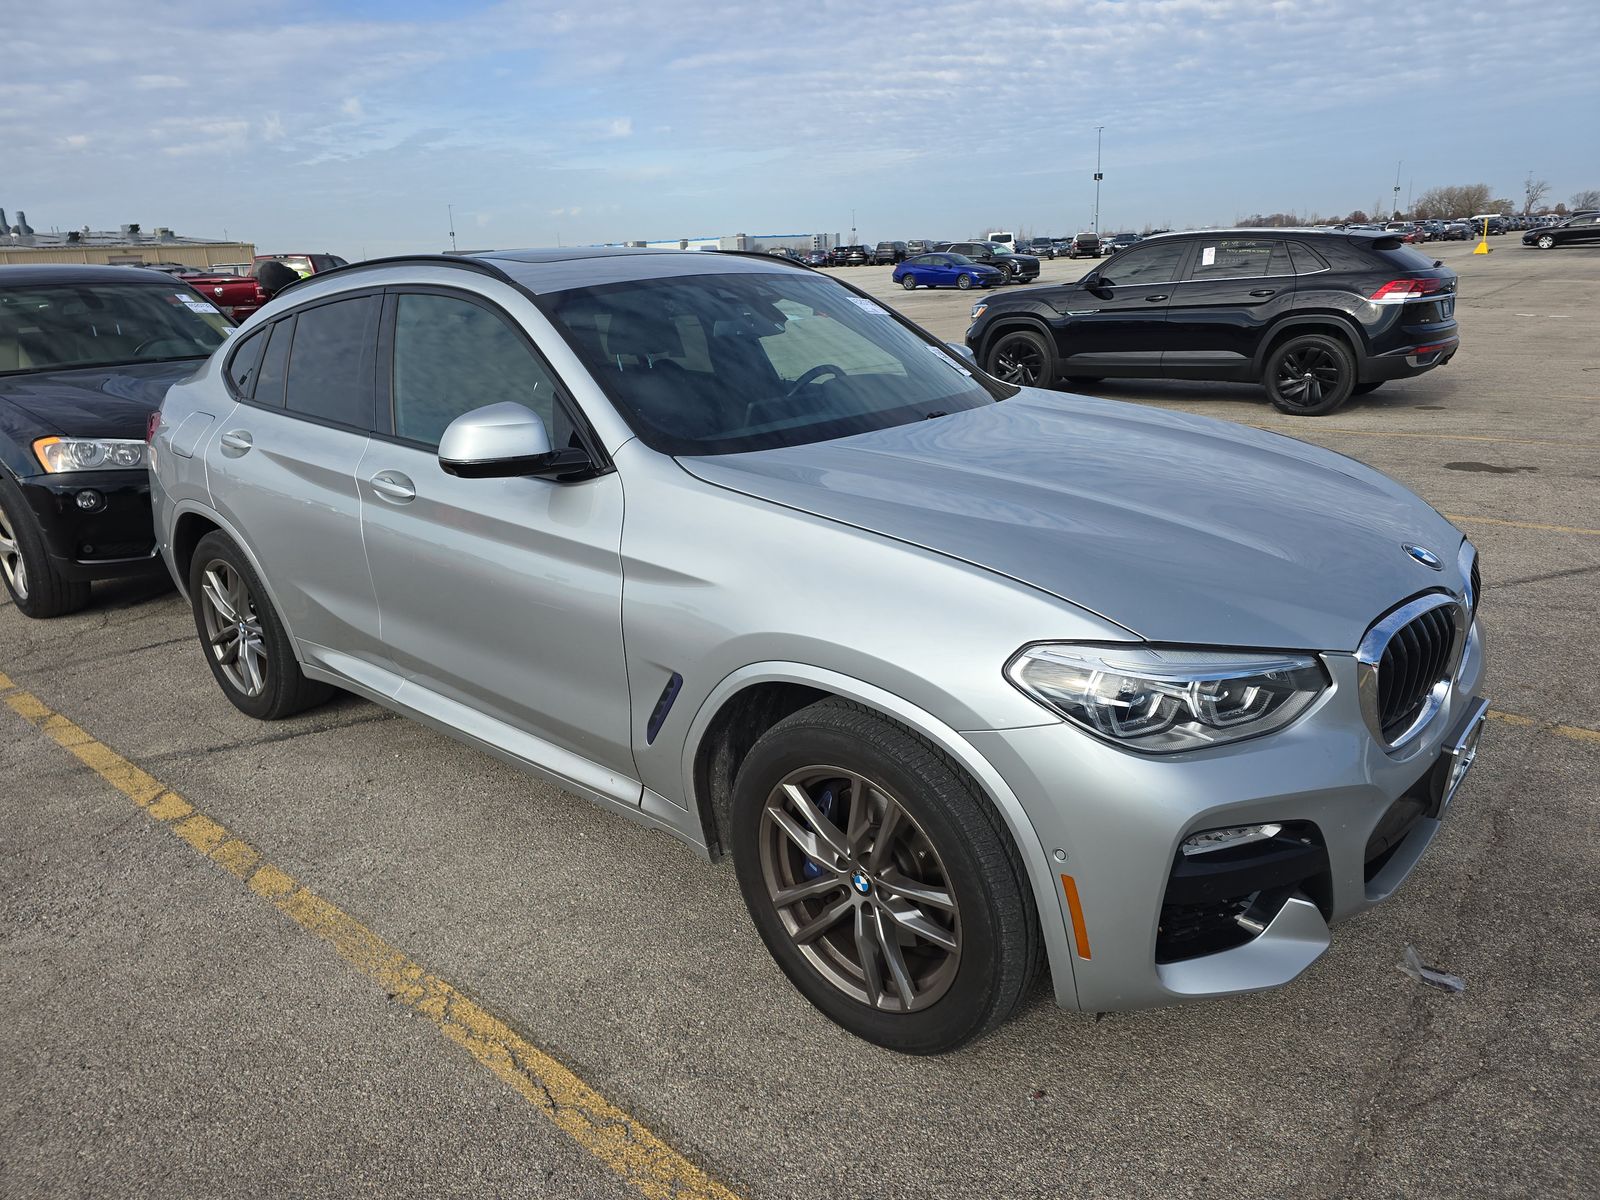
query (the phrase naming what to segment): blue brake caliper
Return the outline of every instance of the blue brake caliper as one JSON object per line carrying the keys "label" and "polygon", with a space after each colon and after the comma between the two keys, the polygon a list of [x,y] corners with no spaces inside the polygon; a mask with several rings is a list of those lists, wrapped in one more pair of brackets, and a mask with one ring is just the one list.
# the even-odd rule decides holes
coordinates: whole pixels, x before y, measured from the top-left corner
{"label": "blue brake caliper", "polygon": [[[838,796],[835,783],[831,782],[824,786],[819,795],[812,798],[822,816],[833,822]],[[807,880],[816,879],[823,874],[822,868],[808,858],[802,865],[802,874]]]}

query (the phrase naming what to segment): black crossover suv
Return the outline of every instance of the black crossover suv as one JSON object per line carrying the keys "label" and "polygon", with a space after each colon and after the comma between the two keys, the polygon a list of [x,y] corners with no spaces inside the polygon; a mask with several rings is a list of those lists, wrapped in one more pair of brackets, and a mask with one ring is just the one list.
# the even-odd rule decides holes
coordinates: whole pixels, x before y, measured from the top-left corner
{"label": "black crossover suv", "polygon": [[165,575],[165,568],[155,548],[146,458],[149,421],[168,388],[224,342],[232,323],[187,284],[164,273],[121,266],[0,266],[0,578],[22,614],[49,618],[79,609],[89,601],[89,581],[137,574]]}
{"label": "black crossover suv", "polygon": [[1370,392],[1388,380],[1416,375],[1448,362],[1460,345],[1454,311],[1457,275],[1390,234],[1238,229],[1154,236],[1110,257],[1075,284],[1026,289],[976,303],[966,340],[983,368],[1016,385],[1051,386],[1059,380],[1088,385],[1113,376],[1260,382],[1280,411],[1300,415],[1330,414],[1354,394]]}

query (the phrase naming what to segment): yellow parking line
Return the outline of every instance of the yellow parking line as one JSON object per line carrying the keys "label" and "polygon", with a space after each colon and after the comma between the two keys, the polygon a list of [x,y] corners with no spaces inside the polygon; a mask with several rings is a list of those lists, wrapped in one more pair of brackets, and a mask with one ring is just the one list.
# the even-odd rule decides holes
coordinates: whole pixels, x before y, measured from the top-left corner
{"label": "yellow parking line", "polygon": [[1257,428],[1307,440],[1313,435],[1329,434],[1387,438],[1432,440],[1559,447],[1577,449],[1600,449],[1599,444],[1550,439],[1513,438],[1490,435],[1476,435],[1390,430],[1368,430],[1319,424],[1302,432],[1298,426],[1293,434],[1280,427],[1253,423],[1245,423]]}
{"label": "yellow parking line", "polygon": [[1446,518],[1452,522],[1474,524],[1483,524],[1540,531],[1595,536],[1600,536],[1600,529],[1530,522],[1506,519],[1445,513]]}
{"label": "yellow parking line", "polygon": [[447,981],[431,973],[360,922],[263,858],[260,852],[174,792],[0,673],[0,699],[11,709],[81,761],[202,856],[247,883],[248,889],[325,943],[402,1005],[430,1021],[441,1035],[458,1045],[625,1183],[652,1200],[738,1200],[736,1195],[560,1063]]}
{"label": "yellow parking line", "polygon": [[1577,742],[1600,745],[1600,730],[1557,723],[1543,723],[1527,716],[1495,710],[1490,710],[1487,715],[1492,719],[1508,725],[1524,728],[1533,728]]}

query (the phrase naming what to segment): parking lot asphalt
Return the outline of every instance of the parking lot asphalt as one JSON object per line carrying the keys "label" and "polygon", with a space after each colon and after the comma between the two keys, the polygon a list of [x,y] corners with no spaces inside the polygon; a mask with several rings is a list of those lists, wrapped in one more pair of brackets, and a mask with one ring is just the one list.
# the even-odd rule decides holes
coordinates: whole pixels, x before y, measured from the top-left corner
{"label": "parking lot asphalt", "polygon": [[[100,585],[87,613],[43,623],[0,608],[0,1196],[747,1196],[751,1197],[1590,1196],[1600,1190],[1600,907],[1596,868],[1600,822],[1600,353],[1591,330],[1600,304],[1600,250],[1524,250],[1510,236],[1475,258],[1468,243],[1434,250],[1461,274],[1462,351],[1448,368],[1382,389],[1321,420],[1279,416],[1255,388],[1229,384],[1106,382],[1095,394],[1248,422],[1326,445],[1391,473],[1459,522],[1483,552],[1493,722],[1472,775],[1416,873],[1389,903],[1335,930],[1332,951],[1284,990],[1187,1007],[1101,1016],[1056,1011],[1042,982],[1021,1019],[958,1053],[936,1060],[899,1057],[851,1039],[804,1003],[768,959],[742,909],[732,871],[377,707],[348,697],[276,726],[254,723],[226,705],[203,664],[187,607],[159,585]],[[974,295],[894,289],[886,267],[838,272],[946,338],[960,339]],[[1397,969],[1405,945],[1468,983],[1459,996],[1420,987]],[[227,858],[236,840],[304,892]],[[1046,262],[1043,282],[1076,278],[1090,262]]]}

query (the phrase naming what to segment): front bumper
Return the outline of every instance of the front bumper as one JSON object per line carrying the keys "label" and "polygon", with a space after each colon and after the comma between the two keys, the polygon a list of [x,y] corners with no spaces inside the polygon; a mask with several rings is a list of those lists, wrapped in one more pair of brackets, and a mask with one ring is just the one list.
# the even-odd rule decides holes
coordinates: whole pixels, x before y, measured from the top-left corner
{"label": "front bumper", "polygon": [[[54,567],[67,579],[81,582],[162,573],[164,569],[155,545],[148,473],[143,469],[120,471],[92,471],[20,478],[18,484],[35,516]],[[89,511],[78,506],[79,495],[91,491],[101,496],[101,505]]]}
{"label": "front bumper", "polygon": [[[1324,655],[1333,683],[1312,711],[1278,734],[1212,750],[1163,757],[1131,755],[1064,724],[966,734],[1026,806],[1055,874],[1070,876],[1083,935],[1070,959],[1070,979],[1054,964],[1058,1003],[1087,1010],[1130,1009],[1257,990],[1289,983],[1328,948],[1329,927],[1386,899],[1408,875],[1440,827],[1447,799],[1442,789],[1457,762],[1470,759],[1485,705],[1476,696],[1485,670],[1481,632],[1474,628],[1447,702],[1421,735],[1394,754],[1373,740],[1360,713],[1353,656]],[[1226,948],[1171,959],[1173,917],[1168,890],[1184,839],[1201,830],[1277,822],[1293,833],[1308,832],[1322,858],[1307,875],[1288,868],[1264,884],[1259,909],[1238,912],[1248,923]],[[1070,930],[1076,925],[1063,883],[1058,913],[1040,913]]]}

